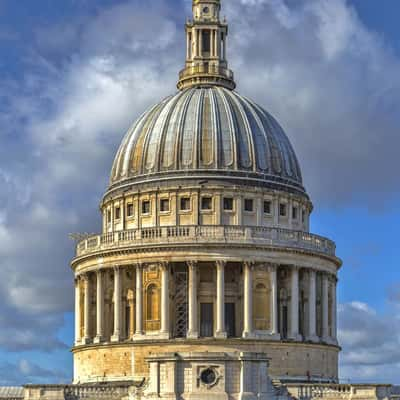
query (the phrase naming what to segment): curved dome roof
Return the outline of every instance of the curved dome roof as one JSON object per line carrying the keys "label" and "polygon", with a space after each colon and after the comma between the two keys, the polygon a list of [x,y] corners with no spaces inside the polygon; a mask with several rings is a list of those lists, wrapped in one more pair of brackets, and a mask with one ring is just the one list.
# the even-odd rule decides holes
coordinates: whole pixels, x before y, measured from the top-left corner
{"label": "curved dome roof", "polygon": [[261,107],[234,91],[222,87],[215,86],[199,88],[195,87],[180,92],[163,100],[144,113],[128,131],[115,158],[111,174],[110,189],[126,184],[184,178],[245,180],[256,185],[279,187],[284,186],[288,189],[304,192],[300,168],[294,151],[284,131],[275,119]]}

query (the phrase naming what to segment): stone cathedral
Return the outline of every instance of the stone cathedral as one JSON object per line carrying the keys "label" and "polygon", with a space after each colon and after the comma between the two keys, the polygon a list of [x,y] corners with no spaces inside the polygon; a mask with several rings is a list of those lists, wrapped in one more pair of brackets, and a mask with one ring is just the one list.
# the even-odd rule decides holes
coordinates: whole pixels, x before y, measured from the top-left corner
{"label": "stone cathedral", "polygon": [[337,275],[342,263],[335,254],[335,245],[331,240],[308,232],[313,205],[303,185],[301,171],[295,152],[279,123],[262,107],[237,92],[233,72],[228,68],[227,51],[228,25],[220,16],[221,0],[193,0],[193,19],[186,23],[186,61],[177,84],[178,92],[150,108],[129,129],[115,157],[108,187],[101,202],[102,232],[98,235],[83,237],[77,244],[77,253],[71,264],[75,279],[75,331],[73,384],[61,387],[26,385],[25,399],[103,399],[246,400],[331,398],[383,399],[390,397],[390,385],[342,385],[338,384],[337,300]]}

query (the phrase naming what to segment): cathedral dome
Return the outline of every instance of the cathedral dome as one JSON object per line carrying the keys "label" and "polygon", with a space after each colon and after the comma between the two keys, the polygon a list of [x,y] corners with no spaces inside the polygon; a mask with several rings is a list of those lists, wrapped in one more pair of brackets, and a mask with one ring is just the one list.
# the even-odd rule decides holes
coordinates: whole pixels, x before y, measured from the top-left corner
{"label": "cathedral dome", "polygon": [[304,193],[300,168],[294,151],[284,131],[275,119],[261,107],[250,100],[223,86],[213,85],[185,89],[165,99],[145,112],[128,131],[119,149],[113,165],[110,182],[110,189],[129,184],[187,178],[200,179],[226,179],[249,182],[258,185]]}

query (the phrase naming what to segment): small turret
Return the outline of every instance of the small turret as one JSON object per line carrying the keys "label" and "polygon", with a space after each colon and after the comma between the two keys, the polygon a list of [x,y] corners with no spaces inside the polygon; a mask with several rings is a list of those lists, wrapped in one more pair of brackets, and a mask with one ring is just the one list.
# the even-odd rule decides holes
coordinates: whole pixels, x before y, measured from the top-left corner
{"label": "small turret", "polygon": [[186,27],[187,49],[185,69],[180,72],[177,87],[182,90],[189,87],[198,86],[211,86],[215,85],[224,87],[233,90],[236,86],[234,79],[233,72],[228,69],[226,50],[228,30],[228,26],[225,21],[221,21],[220,16],[221,5],[219,0],[193,0],[193,20],[187,22]]}

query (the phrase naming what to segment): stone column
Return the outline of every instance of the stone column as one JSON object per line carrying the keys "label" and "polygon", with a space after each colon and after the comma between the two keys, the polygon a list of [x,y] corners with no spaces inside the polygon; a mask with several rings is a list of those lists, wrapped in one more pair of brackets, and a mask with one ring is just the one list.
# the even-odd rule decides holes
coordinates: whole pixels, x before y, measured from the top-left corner
{"label": "stone column", "polygon": [[315,342],[319,341],[316,331],[316,306],[317,308],[316,301],[316,271],[311,269],[309,272],[309,299],[308,303],[309,309],[309,320],[308,335],[307,340]]}
{"label": "stone column", "polygon": [[243,338],[254,338],[253,323],[253,265],[249,262],[245,262],[244,265],[244,329],[242,334]]}
{"label": "stone column", "polygon": [[279,224],[279,220],[280,208],[280,203],[279,198],[277,195],[274,199],[274,216],[273,214],[274,225],[276,228]]}
{"label": "stone column", "polygon": [[214,57],[218,57],[219,56],[218,53],[218,30],[215,30],[214,33]]}
{"label": "stone column", "polygon": [[199,338],[198,325],[198,315],[197,292],[197,262],[191,261],[187,263],[188,267],[189,274],[188,307],[189,316],[188,321],[188,327],[187,338]]}
{"label": "stone column", "polygon": [[337,280],[336,276],[332,276],[332,302],[331,307],[332,307],[331,311],[332,317],[332,332],[331,337],[333,345],[334,344],[338,344],[337,339],[337,291]]}
{"label": "stone column", "polygon": [[80,309],[81,298],[80,283],[81,281],[79,276],[78,275],[75,279],[75,344],[76,346],[81,344],[81,307]]}
{"label": "stone column", "polygon": [[297,341],[301,341],[301,336],[299,333],[299,270],[297,266],[292,266],[291,281],[291,326],[289,338]]}
{"label": "stone column", "polygon": [[280,337],[278,325],[278,292],[277,273],[277,269],[278,269],[277,265],[271,265],[269,268],[269,274],[271,289],[271,298],[270,303],[271,307],[270,311],[271,317],[271,335],[276,337],[278,340]]}
{"label": "stone column", "polygon": [[136,267],[136,327],[135,338],[140,338],[144,335],[143,326],[143,269],[141,264],[137,264]]}
{"label": "stone column", "polygon": [[168,263],[161,263],[160,268],[161,266],[161,329],[160,334],[164,336],[168,339],[170,336],[170,323],[169,316],[170,312],[169,295],[169,270]]}
{"label": "stone column", "polygon": [[104,339],[104,302],[103,279],[103,271],[98,269],[97,274],[97,289],[96,312],[96,336],[94,340],[95,343],[101,343]]}
{"label": "stone column", "polygon": [[114,331],[113,335],[111,339],[112,342],[117,342],[121,340],[121,283],[121,269],[117,265],[114,269]]}
{"label": "stone column", "polygon": [[89,343],[91,338],[90,337],[90,282],[88,274],[83,276],[84,288],[84,324],[83,343],[85,344]]}
{"label": "stone column", "polygon": [[129,300],[129,323],[130,321],[129,330],[129,339],[132,339],[135,333],[135,322],[134,303],[134,299],[132,298],[130,299]]}
{"label": "stone column", "polygon": [[217,273],[217,328],[215,334],[215,338],[226,338],[227,334],[225,330],[225,280],[224,276],[226,261],[216,261]]}
{"label": "stone column", "polygon": [[322,339],[325,343],[329,341],[329,328],[328,324],[329,304],[328,298],[329,294],[329,284],[328,275],[325,273],[323,273],[322,280]]}
{"label": "stone column", "polygon": [[288,207],[287,213],[288,217],[288,223],[289,229],[292,229],[293,225],[293,201],[291,197],[288,202],[287,208]]}
{"label": "stone column", "polygon": [[191,47],[190,38],[190,34],[188,31],[186,35],[187,43],[187,57],[186,55],[187,60],[190,60],[190,45]]}

